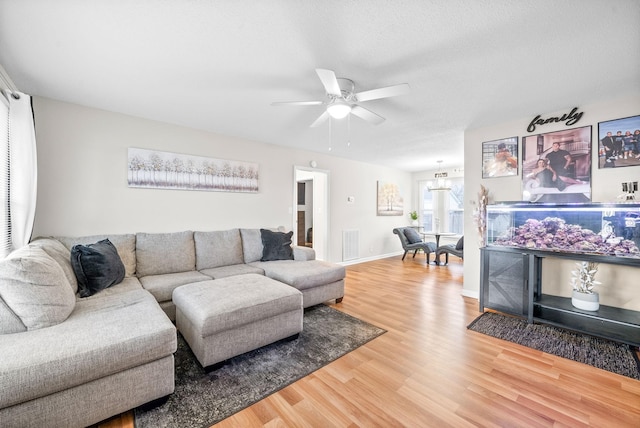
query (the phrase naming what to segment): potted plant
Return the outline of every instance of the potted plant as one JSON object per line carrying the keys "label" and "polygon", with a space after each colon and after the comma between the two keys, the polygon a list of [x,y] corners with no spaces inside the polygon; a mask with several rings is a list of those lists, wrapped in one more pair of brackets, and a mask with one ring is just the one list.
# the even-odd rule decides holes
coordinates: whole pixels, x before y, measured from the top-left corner
{"label": "potted plant", "polygon": [[573,288],[572,299],[572,305],[579,309],[590,311],[597,311],[599,308],[599,294],[594,291],[594,287],[601,283],[594,279],[598,269],[598,263],[592,262],[580,262],[575,264],[579,267],[572,272],[571,284]]}
{"label": "potted plant", "polygon": [[419,225],[418,220],[419,217],[417,211],[414,210],[414,211],[409,212],[409,215],[412,221],[412,225],[414,226],[418,226]]}

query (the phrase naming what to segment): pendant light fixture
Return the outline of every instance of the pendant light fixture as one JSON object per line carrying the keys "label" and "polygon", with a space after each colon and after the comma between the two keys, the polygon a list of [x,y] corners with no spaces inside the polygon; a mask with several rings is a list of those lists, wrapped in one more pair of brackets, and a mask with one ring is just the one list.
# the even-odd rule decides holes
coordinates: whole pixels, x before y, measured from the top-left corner
{"label": "pendant light fixture", "polygon": [[442,160],[438,160],[437,163],[439,163],[438,172],[434,174],[435,182],[429,181],[427,184],[429,191],[436,191],[451,190],[451,181],[447,179],[448,173],[441,170],[441,166]]}

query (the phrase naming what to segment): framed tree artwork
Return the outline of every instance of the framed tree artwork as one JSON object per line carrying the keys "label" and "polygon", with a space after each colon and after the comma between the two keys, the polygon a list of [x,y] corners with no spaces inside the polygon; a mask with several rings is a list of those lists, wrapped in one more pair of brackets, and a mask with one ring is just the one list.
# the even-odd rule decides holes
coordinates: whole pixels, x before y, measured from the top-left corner
{"label": "framed tree artwork", "polygon": [[404,204],[401,191],[398,185],[393,183],[377,181],[377,216],[401,216],[404,212]]}
{"label": "framed tree artwork", "polygon": [[591,198],[591,126],[564,130],[542,134],[528,136],[523,138],[522,159],[523,200],[532,202],[551,203],[572,203],[589,202]]}
{"label": "framed tree artwork", "polygon": [[128,148],[128,171],[127,178],[129,187],[160,189],[195,190],[233,192],[247,192],[254,193],[258,192],[259,177],[258,164],[254,163],[220,159],[137,148]]}

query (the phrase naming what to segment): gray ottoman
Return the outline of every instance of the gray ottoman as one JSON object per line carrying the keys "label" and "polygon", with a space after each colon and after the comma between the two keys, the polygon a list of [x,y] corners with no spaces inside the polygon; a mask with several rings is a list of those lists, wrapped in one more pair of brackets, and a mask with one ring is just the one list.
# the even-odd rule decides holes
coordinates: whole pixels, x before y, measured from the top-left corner
{"label": "gray ottoman", "polygon": [[174,289],[172,297],[176,307],[176,325],[203,367],[211,366],[230,358],[285,338],[296,335],[303,329],[302,293],[294,288],[259,274],[247,274],[188,284]]}

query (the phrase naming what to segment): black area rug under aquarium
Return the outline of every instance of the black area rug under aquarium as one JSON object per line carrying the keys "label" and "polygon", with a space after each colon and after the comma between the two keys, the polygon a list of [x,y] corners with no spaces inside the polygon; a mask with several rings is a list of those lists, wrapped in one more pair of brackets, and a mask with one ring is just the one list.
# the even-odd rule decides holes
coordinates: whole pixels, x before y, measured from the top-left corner
{"label": "black area rug under aquarium", "polygon": [[632,378],[640,380],[640,370],[638,358],[633,348],[628,345],[577,333],[543,324],[529,324],[526,320],[518,318],[490,312],[485,312],[477,318],[467,327],[471,330],[558,356],[569,359]]}
{"label": "black area rug under aquarium", "polygon": [[384,330],[324,305],[319,305],[305,309],[303,330],[296,340],[278,342],[230,359],[228,363],[219,369],[207,374],[198,362],[181,335],[178,335],[178,349],[175,355],[176,377],[175,391],[163,405],[149,410],[142,408],[135,409],[135,428],[181,427],[208,427],[253,404],[383,334]]}

